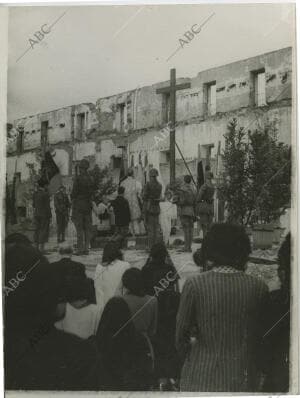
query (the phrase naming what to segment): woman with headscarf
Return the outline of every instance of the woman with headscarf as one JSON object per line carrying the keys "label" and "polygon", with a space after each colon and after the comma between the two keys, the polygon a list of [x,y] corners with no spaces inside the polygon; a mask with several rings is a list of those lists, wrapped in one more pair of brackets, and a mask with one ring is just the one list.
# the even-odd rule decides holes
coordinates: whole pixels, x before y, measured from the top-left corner
{"label": "woman with headscarf", "polygon": [[96,336],[97,344],[106,369],[103,389],[111,391],[144,391],[149,389],[151,380],[151,361],[149,358],[149,346],[144,336],[136,331],[132,320],[132,316],[126,302],[120,297],[114,297],[109,300],[104,309]]}
{"label": "woman with headscarf", "polygon": [[157,331],[153,340],[156,362],[156,375],[160,380],[160,384],[165,386],[170,384],[170,379],[178,379],[180,368],[180,362],[175,347],[175,338],[176,318],[180,297],[178,285],[179,277],[166,248],[164,243],[157,243],[151,248],[150,256],[142,269],[142,274],[146,293],[156,297],[158,301],[158,310]]}
{"label": "woman with headscarf", "polygon": [[5,329],[4,333],[5,341],[4,347],[5,353],[5,387],[9,390],[94,390],[101,389],[101,382],[100,378],[103,373],[95,345],[88,341],[56,329],[53,324],[59,319],[59,305],[63,292],[61,288],[61,274],[56,272],[39,251],[32,247],[29,242],[8,239],[5,256],[5,286],[15,285],[13,291],[7,291],[5,302]]}

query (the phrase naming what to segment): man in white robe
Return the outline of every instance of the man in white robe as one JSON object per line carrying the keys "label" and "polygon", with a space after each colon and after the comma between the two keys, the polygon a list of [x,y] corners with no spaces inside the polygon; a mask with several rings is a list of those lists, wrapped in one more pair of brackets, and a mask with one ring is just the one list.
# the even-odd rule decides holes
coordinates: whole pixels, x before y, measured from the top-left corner
{"label": "man in white robe", "polygon": [[134,174],[133,169],[129,169],[127,174],[127,178],[120,184],[125,188],[124,197],[128,200],[130,211],[131,217],[131,221],[129,227],[130,231],[133,236],[143,234],[143,229],[141,208],[142,198],[141,200],[142,190],[142,184],[134,178]]}

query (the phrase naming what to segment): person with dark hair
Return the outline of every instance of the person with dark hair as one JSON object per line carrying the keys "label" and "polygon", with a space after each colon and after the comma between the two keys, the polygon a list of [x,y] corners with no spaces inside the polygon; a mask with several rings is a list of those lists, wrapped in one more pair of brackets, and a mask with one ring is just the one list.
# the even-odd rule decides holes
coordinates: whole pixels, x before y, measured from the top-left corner
{"label": "person with dark hair", "polygon": [[38,185],[39,185],[38,190],[34,193],[33,200],[34,213],[35,229],[35,235],[34,239],[37,247],[41,252],[44,252],[44,247],[49,238],[49,229],[51,217],[52,217],[50,205],[50,195],[49,195],[47,183],[40,179]]}
{"label": "person with dark hair", "polygon": [[99,311],[96,302],[94,284],[92,279],[86,277],[84,264],[72,261],[70,258],[66,257],[57,262],[52,264],[57,270],[63,274],[62,296],[60,300],[60,312],[63,318],[54,324],[56,328],[85,339],[96,334],[99,321]]}
{"label": "person with dark hair", "polygon": [[61,185],[59,189],[54,196],[54,203],[56,215],[57,225],[57,241],[58,243],[66,241],[65,240],[65,231],[67,227],[68,223],[70,206],[70,202],[67,193],[66,195],[66,190],[65,186]]}
{"label": "person with dark hair", "polygon": [[101,376],[103,372],[96,347],[90,342],[56,329],[54,323],[58,320],[60,315],[59,306],[62,290],[61,274],[43,257],[39,251],[27,243],[18,241],[14,243],[10,241],[5,254],[5,286],[11,286],[12,281],[15,288],[9,291],[5,298],[4,333],[5,367],[5,389],[10,390],[42,390],[46,391],[61,390],[101,390]]}
{"label": "person with dark hair", "polygon": [[192,252],[191,246],[192,244],[194,223],[195,219],[195,203],[196,195],[195,191],[191,185],[192,179],[190,175],[186,175],[184,178],[184,183],[182,187],[179,192],[179,200],[177,204],[179,208],[180,219],[183,230],[184,236],[184,251],[188,252]]}
{"label": "person with dark hair", "polygon": [[142,276],[146,294],[153,295],[151,296],[159,294],[159,289],[156,288],[160,287],[159,282],[163,279],[168,280],[169,284],[168,288],[178,292],[178,282],[179,278],[178,274],[166,247],[163,242],[158,242],[152,246],[149,256],[145,264],[142,269]]}
{"label": "person with dark hair", "polygon": [[121,297],[114,297],[109,300],[104,309],[96,336],[98,346],[105,368],[104,390],[113,391],[144,391],[150,388],[152,362],[149,356],[150,350],[147,340],[143,335],[137,332],[133,323],[131,314],[127,304]]}
{"label": "person with dark hair", "polygon": [[177,379],[179,375],[180,365],[179,359],[175,347],[175,336],[176,318],[180,297],[178,285],[179,276],[174,266],[164,243],[156,243],[152,248],[148,259],[142,270],[142,275],[146,293],[151,296],[155,296],[158,301],[158,309],[157,332],[153,340],[156,362],[156,373],[162,384],[166,385],[171,378]]}
{"label": "person with dark hair", "polygon": [[98,264],[95,271],[94,279],[94,283],[96,295],[96,299],[97,305],[101,314],[105,305],[111,297],[118,295],[122,295],[123,291],[122,277],[125,271],[130,268],[130,263],[123,261],[123,256],[119,246],[117,242],[111,241],[105,245],[103,252],[102,259],[102,264]]}
{"label": "person with dark hair", "polygon": [[118,195],[116,199],[111,202],[112,207],[114,212],[115,220],[115,230],[114,239],[119,240],[120,242],[120,246],[122,247],[128,234],[129,230],[129,226],[131,218],[129,205],[128,200],[124,196],[125,189],[123,186],[119,186],[118,191]]}
{"label": "person with dark hair", "polygon": [[31,245],[31,241],[28,238],[28,237],[20,233],[12,233],[5,237],[5,245],[11,245],[20,244]]}
{"label": "person with dark hair", "polygon": [[72,203],[72,219],[75,225],[77,233],[77,250],[76,255],[85,255],[89,253],[89,249],[92,232],[92,197],[94,189],[95,188],[93,178],[88,174],[89,162],[85,159],[81,159],[79,166],[79,175],[75,177],[75,178],[71,195]]}
{"label": "person with dark hair", "polygon": [[291,260],[290,248],[291,242],[290,232],[285,238],[278,252],[278,259],[279,265],[278,272],[281,283],[281,288],[270,293],[271,298],[269,310],[267,314],[268,327],[264,337],[264,344],[267,355],[267,360],[265,364],[265,368],[266,376],[263,391],[267,393],[287,393],[289,390],[289,360],[290,338],[290,282]]}
{"label": "person with dark hair", "polygon": [[149,172],[150,180],[146,184],[144,188],[143,198],[144,202],[144,211],[145,221],[147,226],[148,242],[148,248],[150,251],[154,244],[158,242],[159,238],[160,227],[159,223],[160,205],[162,186],[157,180],[158,172],[154,167]]}
{"label": "person with dark hair", "polygon": [[213,173],[208,170],[205,173],[205,183],[201,187],[197,195],[196,202],[196,214],[200,219],[200,224],[202,229],[203,235],[203,239],[208,231],[211,225],[213,220],[214,210],[213,199],[215,191],[215,188],[212,182],[213,177]]}
{"label": "person with dark hair", "polygon": [[258,360],[258,353],[261,346],[264,329],[261,320],[265,312],[268,299],[268,289],[264,282],[244,273],[247,260],[251,250],[249,238],[242,226],[227,224],[214,224],[204,238],[202,247],[204,260],[211,262],[213,267],[211,271],[201,273],[187,279],[183,287],[177,319],[176,334],[176,346],[184,361],[181,374],[180,391],[223,392],[255,392],[259,389],[260,372]]}
{"label": "person with dark hair", "polygon": [[134,268],[130,268],[123,273],[122,280],[124,292],[123,298],[127,304],[130,310],[135,327],[140,332],[146,334],[150,339],[156,334],[157,320],[157,300],[155,297],[145,294],[141,270]]}

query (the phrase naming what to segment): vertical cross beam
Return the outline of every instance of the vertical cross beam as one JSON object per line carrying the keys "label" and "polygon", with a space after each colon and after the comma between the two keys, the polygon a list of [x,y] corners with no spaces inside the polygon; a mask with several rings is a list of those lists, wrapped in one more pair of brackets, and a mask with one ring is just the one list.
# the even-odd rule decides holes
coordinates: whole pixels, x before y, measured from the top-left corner
{"label": "vertical cross beam", "polygon": [[170,74],[170,132],[169,136],[170,142],[170,178],[170,182],[171,184],[175,182],[176,174],[176,158],[175,135],[176,112],[176,71],[175,69],[171,69]]}
{"label": "vertical cross beam", "polygon": [[170,115],[169,126],[170,132],[169,136],[170,142],[170,182],[171,184],[175,182],[176,175],[175,170],[175,154],[176,156],[175,150],[176,146],[175,135],[176,113],[176,91],[184,89],[190,88],[190,83],[185,83],[176,85],[176,69],[172,68],[170,72],[170,86],[155,90],[157,94],[170,94]]}

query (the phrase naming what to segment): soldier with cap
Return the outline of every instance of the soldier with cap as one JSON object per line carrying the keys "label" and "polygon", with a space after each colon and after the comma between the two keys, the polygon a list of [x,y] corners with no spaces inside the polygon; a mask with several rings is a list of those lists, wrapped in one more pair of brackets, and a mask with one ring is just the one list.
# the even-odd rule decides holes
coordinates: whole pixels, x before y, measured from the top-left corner
{"label": "soldier with cap", "polygon": [[152,168],[149,173],[150,181],[147,182],[144,189],[143,199],[144,201],[144,207],[145,221],[147,226],[148,238],[148,247],[150,251],[154,244],[158,242],[160,229],[159,225],[160,203],[162,190],[162,186],[157,180],[158,172],[156,168]]}
{"label": "soldier with cap", "polygon": [[79,175],[75,178],[71,195],[72,201],[72,217],[77,233],[77,250],[76,255],[88,254],[92,229],[92,197],[94,189],[94,182],[92,178],[88,173],[89,163],[86,159],[80,160],[79,169]]}

